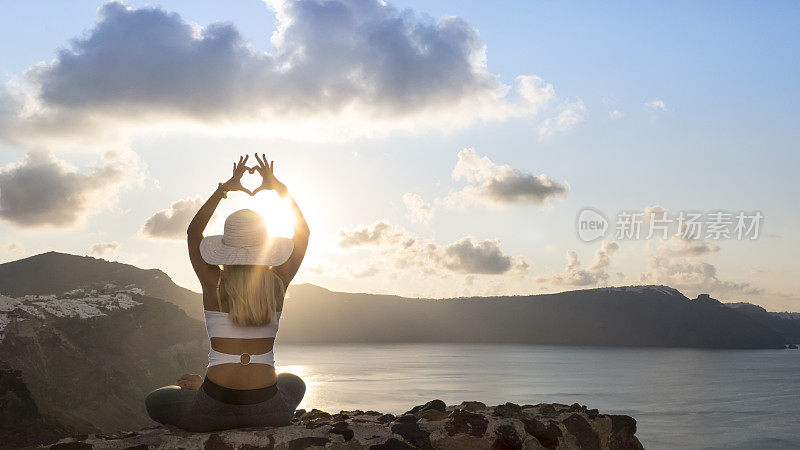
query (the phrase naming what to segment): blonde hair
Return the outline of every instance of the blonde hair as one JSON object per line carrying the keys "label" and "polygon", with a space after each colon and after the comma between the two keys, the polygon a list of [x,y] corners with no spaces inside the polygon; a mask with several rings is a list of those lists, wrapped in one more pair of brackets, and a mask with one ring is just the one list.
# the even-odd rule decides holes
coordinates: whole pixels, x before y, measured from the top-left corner
{"label": "blonde hair", "polygon": [[[261,326],[270,324],[275,316],[279,301],[282,301],[285,293],[285,288],[282,281],[273,271],[271,267],[251,265],[222,265],[221,278],[225,297],[228,301],[229,307],[229,318],[236,324],[246,326]],[[222,291],[217,294],[223,296]]]}

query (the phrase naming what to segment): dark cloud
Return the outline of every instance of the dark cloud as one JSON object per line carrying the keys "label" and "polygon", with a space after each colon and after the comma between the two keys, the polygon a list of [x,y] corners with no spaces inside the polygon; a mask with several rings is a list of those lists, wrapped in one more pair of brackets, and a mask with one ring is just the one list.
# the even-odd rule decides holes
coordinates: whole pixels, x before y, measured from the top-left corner
{"label": "dark cloud", "polygon": [[528,266],[527,262],[523,259],[516,261],[502,252],[499,245],[499,240],[491,240],[475,242],[468,236],[458,241],[441,247],[430,248],[429,256],[436,264],[450,271],[467,274],[504,274],[516,267],[522,271],[526,270]]}
{"label": "dark cloud", "polygon": [[81,173],[49,152],[31,152],[23,160],[0,169],[0,218],[22,227],[52,226],[57,227],[69,227],[83,222],[86,217],[99,211],[106,207],[114,200],[119,188],[135,180],[141,179],[141,174],[137,159],[131,155],[106,154],[102,162],[94,165],[88,174]]}
{"label": "dark cloud", "polygon": [[140,231],[143,236],[154,238],[177,240],[181,240],[185,239],[188,226],[192,219],[204,202],[202,198],[198,196],[193,198],[183,199],[173,202],[168,209],[160,210],[148,218],[146,220]]}
{"label": "dark cloud", "polygon": [[[344,248],[359,247],[370,247],[380,252],[383,259],[389,258],[394,268],[400,270],[419,269],[426,274],[436,274],[439,270],[467,274],[491,274],[524,273],[530,266],[523,257],[514,258],[504,254],[500,248],[499,240],[490,240],[475,242],[470,236],[444,246],[422,240],[384,221],[380,221],[370,226],[359,226],[349,229],[343,229],[339,231],[340,240],[339,245]],[[363,266],[357,272],[373,275],[377,273],[371,266]],[[352,271],[354,277],[356,272]]]}
{"label": "dark cloud", "polygon": [[370,226],[359,225],[351,229],[340,229],[338,233],[339,237],[339,246],[345,248],[364,246],[375,246],[400,244],[404,247],[410,247],[416,243],[416,238],[401,230],[383,221],[379,221]]}
{"label": "dark cloud", "polygon": [[486,156],[480,157],[474,149],[468,148],[458,152],[458,161],[453,172],[453,177],[457,179],[463,178],[472,183],[461,191],[450,195],[449,199],[451,203],[457,204],[470,199],[483,201],[491,204],[502,203],[517,203],[544,204],[548,199],[566,196],[569,189],[568,185],[556,182],[546,174],[535,175],[514,169],[507,165],[498,165]]}
{"label": "dark cloud", "polygon": [[[531,75],[517,77],[514,102],[504,99],[506,90],[485,67],[485,49],[474,26],[457,17],[446,16],[437,20],[406,10],[400,10],[373,0],[303,0],[271,3],[279,23],[271,40],[273,54],[258,52],[245,41],[232,23],[216,23],[203,27],[185,21],[178,15],[154,7],[132,8],[114,1],[100,6],[95,27],[57,52],[54,62],[34,64],[25,74],[24,90],[8,88],[0,98],[0,134],[56,132],[106,128],[115,120],[147,124],[159,116],[197,121],[218,126],[249,121],[264,125],[272,120],[321,118],[330,122],[344,113],[360,112],[359,117],[399,124],[397,120],[437,111],[451,121],[460,113],[486,119],[532,114],[554,96],[552,86]],[[22,110],[34,111],[21,119]]]}

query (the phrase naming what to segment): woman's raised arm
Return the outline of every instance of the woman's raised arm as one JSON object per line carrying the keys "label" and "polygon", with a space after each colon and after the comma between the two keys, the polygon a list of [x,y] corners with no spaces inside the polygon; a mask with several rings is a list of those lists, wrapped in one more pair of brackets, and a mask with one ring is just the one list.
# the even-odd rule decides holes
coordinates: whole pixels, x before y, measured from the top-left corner
{"label": "woman's raised arm", "polygon": [[203,238],[203,233],[219,203],[228,191],[238,190],[251,193],[241,185],[241,177],[247,169],[246,162],[249,156],[240,157],[239,163],[234,163],[232,177],[224,183],[220,183],[217,189],[202,206],[195,215],[187,229],[187,240],[190,260],[197,276],[203,286],[215,286],[219,275],[219,267],[215,265],[210,265],[203,260],[200,251],[200,243]]}
{"label": "woman's raised arm", "polygon": [[310,232],[308,225],[299,207],[284,184],[277,180],[274,175],[274,161],[268,162],[265,154],[260,158],[258,154],[255,154],[259,165],[255,168],[262,176],[262,185],[254,190],[254,194],[262,190],[275,190],[280,197],[288,200],[292,209],[294,215],[295,221],[293,241],[294,246],[292,254],[285,263],[275,268],[276,272],[287,287],[298,271],[303,260],[307,249]]}

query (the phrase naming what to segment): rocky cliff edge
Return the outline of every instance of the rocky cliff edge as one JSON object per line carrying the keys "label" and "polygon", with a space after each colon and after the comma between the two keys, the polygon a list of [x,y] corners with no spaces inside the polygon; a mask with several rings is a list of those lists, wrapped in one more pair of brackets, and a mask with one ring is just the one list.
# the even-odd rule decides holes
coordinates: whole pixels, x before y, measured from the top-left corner
{"label": "rocky cliff edge", "polygon": [[44,448],[57,449],[247,449],[301,449],[305,448],[394,450],[401,449],[643,449],[636,436],[636,420],[628,416],[601,414],[596,410],[577,404],[570,405],[556,404],[519,405],[511,403],[491,407],[479,402],[465,402],[455,406],[447,406],[440,400],[433,400],[398,416],[371,411],[344,411],[334,414],[316,410],[298,410],[291,424],[283,427],[250,428],[204,433],[191,433],[172,427],[154,427],[141,430],[71,437]]}

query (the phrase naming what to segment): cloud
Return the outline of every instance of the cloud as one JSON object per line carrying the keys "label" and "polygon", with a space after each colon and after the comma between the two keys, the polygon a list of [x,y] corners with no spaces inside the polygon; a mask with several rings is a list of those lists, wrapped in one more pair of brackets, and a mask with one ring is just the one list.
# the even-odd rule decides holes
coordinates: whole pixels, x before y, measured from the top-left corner
{"label": "cloud", "polygon": [[416,243],[416,238],[402,230],[384,221],[379,221],[370,226],[359,225],[350,229],[341,229],[338,231],[339,239],[339,246],[343,248],[347,248],[363,246],[375,246],[401,244],[404,247],[410,247]]}
{"label": "cloud", "polygon": [[517,81],[518,85],[517,90],[520,96],[526,100],[532,107],[536,111],[540,110],[546,107],[550,102],[556,98],[555,90],[552,84],[547,83],[541,78],[537,76],[518,76]]}
{"label": "cloud", "polygon": [[[521,274],[527,271],[529,264],[522,255],[515,258],[502,253],[499,240],[476,241],[469,236],[447,245],[440,245],[430,241],[423,240],[399,228],[384,221],[379,221],[370,226],[361,225],[351,228],[339,229],[340,247],[349,249],[358,247],[371,249],[379,252],[381,260],[392,264],[395,269],[402,270],[419,269],[424,275],[441,274],[440,271],[465,274]],[[366,263],[362,267],[351,270],[352,275],[376,274],[375,264]]]}
{"label": "cloud", "polygon": [[409,216],[412,221],[417,222],[426,223],[430,221],[434,213],[434,209],[431,204],[424,201],[421,196],[408,192],[403,195],[403,202],[408,210]]}
{"label": "cloud", "polygon": [[720,247],[713,243],[702,239],[693,239],[689,237],[680,234],[671,236],[667,241],[659,244],[659,252],[663,255],[669,257],[694,257],[706,255],[719,252]]}
{"label": "cloud", "polygon": [[106,153],[100,163],[93,163],[88,174],[80,172],[50,152],[44,151],[32,151],[21,161],[7,165],[0,170],[0,218],[23,228],[48,226],[64,228],[83,224],[87,217],[113,205],[120,189],[143,179],[143,170],[137,157],[131,153]]}
{"label": "cloud", "polygon": [[200,195],[192,198],[183,199],[173,202],[168,209],[164,209],[157,212],[148,218],[147,218],[139,233],[146,237],[175,240],[182,240],[186,238],[186,231],[192,219],[204,202]]}
{"label": "cloud", "polygon": [[374,263],[371,263],[358,266],[352,266],[348,268],[349,273],[352,277],[357,279],[371,277],[378,274],[381,269],[381,265]]}
{"label": "cloud", "polygon": [[[486,67],[486,50],[475,27],[459,17],[445,16],[435,19],[373,0],[267,1],[276,14],[277,24],[270,40],[273,53],[258,52],[246,42],[232,23],[214,23],[203,27],[156,7],[132,8],[118,2],[105,3],[99,8],[95,26],[57,52],[54,61],[33,64],[19,79],[9,83],[0,95],[0,137],[16,143],[82,137],[90,141],[144,128],[184,126],[309,139],[340,138],[398,130],[457,128],[476,121],[492,121],[537,114],[555,95],[553,87],[534,75],[518,75],[511,86],[502,84]],[[573,127],[583,103],[577,102],[559,116],[557,129]]]}
{"label": "cloud", "polygon": [[695,261],[683,258],[676,258],[660,255],[653,255],[648,264],[648,271],[640,276],[640,281],[647,284],[665,284],[680,289],[690,289],[708,292],[728,293],[732,292],[751,295],[763,294],[763,289],[758,288],[747,282],[738,283],[719,279],[715,265],[702,261]]}
{"label": "cloud", "polygon": [[647,110],[654,112],[667,112],[667,106],[665,102],[660,99],[655,99],[644,104],[644,105]]}
{"label": "cloud", "polygon": [[609,117],[613,120],[617,120],[622,118],[626,115],[624,113],[619,110],[615,110],[617,109],[613,110],[609,113]]}
{"label": "cloud", "polygon": [[578,99],[571,102],[567,102],[564,106],[562,110],[557,116],[549,118],[543,121],[539,127],[539,140],[544,139],[552,136],[557,133],[564,132],[570,130],[579,124],[585,121],[588,110],[582,100]]}
{"label": "cloud", "polygon": [[648,248],[648,257],[647,270],[640,275],[640,282],[648,284],[664,284],[680,289],[688,289],[707,292],[728,293],[734,292],[742,294],[755,295],[763,293],[763,289],[758,288],[747,282],[733,282],[720,279],[716,267],[712,264],[701,260],[703,257],[718,253],[720,249],[715,243],[706,240],[694,238],[678,234],[665,241],[659,243],[655,250]]}
{"label": "cloud", "polygon": [[459,191],[451,194],[445,199],[445,203],[454,206],[458,206],[466,202],[475,201],[490,205],[523,203],[540,205],[546,203],[550,198],[565,197],[570,187],[565,183],[558,183],[545,174],[535,175],[514,169],[507,165],[498,165],[486,156],[480,157],[473,148],[465,148],[458,153],[458,161],[452,173],[454,179],[464,179],[472,184]]}
{"label": "cloud", "polygon": [[576,252],[572,251],[567,251],[567,264],[563,271],[550,277],[538,277],[537,282],[548,282],[562,286],[594,286],[600,284],[607,284],[609,277],[607,269],[611,263],[611,257],[619,248],[618,243],[602,241],[600,248],[595,252],[592,264],[584,268],[581,263]]}
{"label": "cloud", "polygon": [[516,260],[506,255],[501,251],[499,240],[488,240],[475,243],[471,237],[465,237],[453,243],[443,246],[435,246],[429,243],[428,253],[431,260],[439,266],[453,272],[467,274],[505,274],[513,269],[519,272],[525,272],[530,266],[522,256]]}
{"label": "cloud", "polygon": [[115,253],[119,249],[120,245],[118,242],[114,241],[113,242],[101,243],[97,243],[93,244],[90,248],[90,255],[97,257],[105,257]]}

